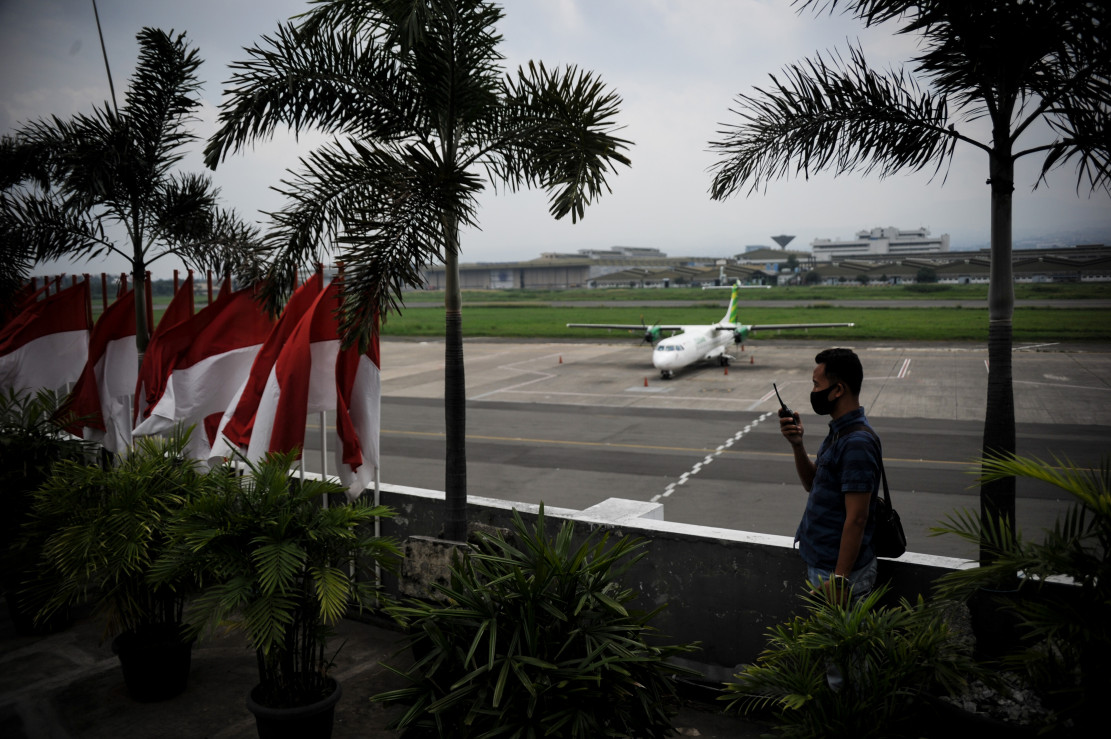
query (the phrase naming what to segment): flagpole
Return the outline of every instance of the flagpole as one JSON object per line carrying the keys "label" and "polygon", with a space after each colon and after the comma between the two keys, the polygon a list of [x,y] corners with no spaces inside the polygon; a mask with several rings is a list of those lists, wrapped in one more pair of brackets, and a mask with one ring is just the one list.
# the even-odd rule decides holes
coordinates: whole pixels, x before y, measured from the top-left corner
{"label": "flagpole", "polygon": [[[326,426],[326,411],[319,411],[319,430],[321,461],[321,468],[322,480],[327,480],[327,449]],[[328,500],[325,495],[324,502],[324,507],[328,508]]]}
{"label": "flagpole", "polygon": [[97,7],[96,0],[92,0],[95,18],[105,66],[114,108],[116,115],[119,116],[118,106],[108,59],[98,11]]}
{"label": "flagpole", "polygon": [[[380,504],[380,468],[375,464],[374,475],[374,495],[373,504],[376,509]],[[382,586],[381,567],[376,557],[374,566],[375,576],[375,586],[376,600],[380,606],[379,594]],[[376,540],[381,538],[381,517],[376,515],[374,518],[374,536]]]}

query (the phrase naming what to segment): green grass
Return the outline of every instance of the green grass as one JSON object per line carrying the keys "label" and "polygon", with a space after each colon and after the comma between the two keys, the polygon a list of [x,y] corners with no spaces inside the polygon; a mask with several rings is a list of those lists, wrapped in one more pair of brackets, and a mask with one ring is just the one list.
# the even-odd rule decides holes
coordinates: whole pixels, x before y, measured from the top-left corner
{"label": "green grass", "polygon": [[[987,285],[868,285],[850,284],[842,286],[806,286],[743,290],[739,296],[746,302],[757,302],[769,300],[949,300],[987,301]],[[507,303],[547,303],[551,301],[585,301],[600,302],[621,301],[690,300],[714,303],[728,299],[728,291],[675,286],[667,289],[649,288],[576,289],[560,290],[468,290],[463,292],[464,304]],[[1111,299],[1111,283],[1020,283],[1015,285],[1016,299]],[[443,291],[415,291],[406,293],[405,302],[431,302],[443,304]]]}
{"label": "green grass", "polygon": [[[753,338],[836,338],[851,340],[986,341],[988,322],[987,308],[860,308],[820,306],[801,308],[773,308],[745,307],[740,319],[747,324],[853,322],[854,328],[818,329],[755,333]],[[624,323],[659,322],[700,324],[719,320],[721,311],[715,307],[674,308],[610,307],[555,308],[537,305],[463,305],[463,329],[465,337],[518,337],[595,339],[628,338],[633,341],[641,338],[634,332],[566,328],[565,323]],[[1017,308],[1014,316],[1014,343],[1049,341],[1106,341],[1111,339],[1111,309],[1075,309]],[[409,308],[401,315],[391,315],[383,327],[383,336],[439,337],[444,335],[443,308]]]}
{"label": "green grass", "polygon": [[[988,320],[985,306],[988,288],[983,285],[947,285],[911,286],[791,287],[743,291],[742,321],[746,324],[855,322],[854,328],[759,332],[753,338],[875,340],[986,341]],[[464,336],[469,337],[518,337],[638,340],[639,335],[616,331],[565,328],[565,323],[673,323],[706,324],[721,318],[729,292],[684,288],[654,289],[619,289],[544,291],[522,290],[464,291]],[[1111,310],[1099,308],[1019,308],[1015,309],[1015,343],[1066,341],[1094,342],[1111,340]],[[443,293],[435,290],[406,293],[407,306],[401,315],[390,315],[383,328],[383,336],[442,337],[444,332]],[[1111,283],[1079,284],[1016,284],[1016,298],[1070,300],[1111,299]],[[852,308],[833,305],[836,300],[896,300],[967,300],[971,307],[954,308],[910,306],[903,308]],[[583,302],[655,301],[659,300],[696,301],[702,304],[692,307],[616,305],[611,307],[551,307],[550,301]],[[798,308],[760,307],[761,300],[814,300],[813,306]],[[412,307],[416,303],[430,303],[435,307]],[[155,310],[155,326],[163,311]]]}

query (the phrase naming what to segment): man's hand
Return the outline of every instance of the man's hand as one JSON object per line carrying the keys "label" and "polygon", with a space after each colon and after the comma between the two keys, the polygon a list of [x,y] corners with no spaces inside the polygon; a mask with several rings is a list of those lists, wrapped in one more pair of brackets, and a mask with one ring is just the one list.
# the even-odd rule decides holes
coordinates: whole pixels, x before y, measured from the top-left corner
{"label": "man's hand", "polygon": [[780,417],[779,420],[782,434],[793,446],[797,447],[803,445],[803,440],[804,430],[798,413],[794,413],[793,415]]}
{"label": "man's hand", "polygon": [[822,582],[821,591],[828,599],[831,603],[846,607],[851,603],[851,586],[848,580],[844,577],[832,576],[829,579]]}

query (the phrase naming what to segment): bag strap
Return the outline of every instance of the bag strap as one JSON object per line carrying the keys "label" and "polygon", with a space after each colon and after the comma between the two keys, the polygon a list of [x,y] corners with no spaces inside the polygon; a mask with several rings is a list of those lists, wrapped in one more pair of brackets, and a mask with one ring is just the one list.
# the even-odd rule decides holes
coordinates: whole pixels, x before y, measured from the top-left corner
{"label": "bag strap", "polygon": [[[878,436],[872,428],[865,424],[856,424],[839,431],[834,437],[835,441],[845,434],[855,431],[864,431],[873,437],[879,446],[881,443]],[[880,446],[881,450],[879,457],[879,464],[883,489],[883,494],[884,500],[890,510],[892,507],[890,493],[882,457],[882,446]]]}

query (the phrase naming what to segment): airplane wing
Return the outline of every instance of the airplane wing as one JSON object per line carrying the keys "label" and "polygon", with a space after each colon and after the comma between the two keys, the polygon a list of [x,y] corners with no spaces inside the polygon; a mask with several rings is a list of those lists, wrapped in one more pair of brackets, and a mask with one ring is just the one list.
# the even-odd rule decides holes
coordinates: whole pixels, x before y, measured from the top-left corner
{"label": "airplane wing", "polygon": [[755,325],[742,326],[722,325],[714,326],[718,331],[733,331],[739,328],[744,328],[751,332],[755,331],[772,330],[781,330],[815,328],[850,327],[856,326],[854,323],[804,323],[800,324],[777,324]]}
{"label": "airplane wing", "polygon": [[608,329],[630,330],[645,331],[651,329],[656,329],[664,331],[680,331],[684,329],[681,325],[673,325],[657,324],[650,326],[642,324],[635,325],[617,324],[590,324],[568,323],[565,327]]}

